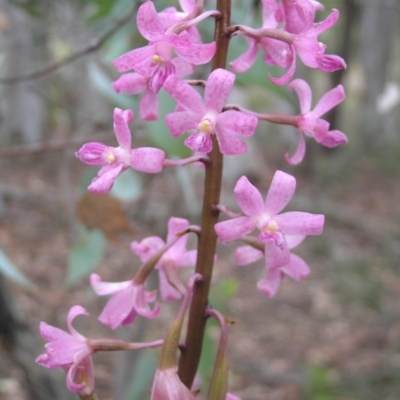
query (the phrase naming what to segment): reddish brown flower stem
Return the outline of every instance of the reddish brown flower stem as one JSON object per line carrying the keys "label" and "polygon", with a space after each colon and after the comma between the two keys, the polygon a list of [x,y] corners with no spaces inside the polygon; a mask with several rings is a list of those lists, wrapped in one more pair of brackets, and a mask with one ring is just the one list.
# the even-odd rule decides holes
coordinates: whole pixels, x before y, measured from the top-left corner
{"label": "reddish brown flower stem", "polygon": [[[180,357],[178,374],[181,380],[187,387],[191,388],[200,360],[207,317],[205,313],[208,303],[208,298],[213,269],[217,238],[213,227],[218,221],[219,211],[213,207],[219,203],[222,178],[223,158],[214,134],[213,136],[213,151],[209,154],[210,162],[205,167],[205,188],[203,202],[201,233],[199,240],[196,272],[202,275],[203,280],[195,286],[189,313],[188,329],[186,339],[186,346]],[[219,68],[225,68],[229,41],[229,37],[226,33],[227,29],[230,24],[231,6],[231,0],[217,0],[217,9],[222,15],[216,19],[215,36],[217,50],[212,63],[212,70]]]}
{"label": "reddish brown flower stem", "polygon": [[296,115],[278,114],[279,113],[273,114],[263,114],[252,111],[238,105],[228,104],[224,108],[224,110],[235,110],[247,113],[255,116],[260,120],[271,122],[277,124],[292,125],[297,127],[299,123],[300,115]]}

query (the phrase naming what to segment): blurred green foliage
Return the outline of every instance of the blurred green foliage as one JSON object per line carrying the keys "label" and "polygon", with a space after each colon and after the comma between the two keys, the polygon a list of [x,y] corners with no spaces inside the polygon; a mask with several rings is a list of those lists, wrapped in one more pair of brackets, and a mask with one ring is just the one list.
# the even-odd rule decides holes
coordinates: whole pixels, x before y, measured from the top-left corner
{"label": "blurred green foliage", "polygon": [[79,225],[79,234],[69,251],[67,275],[65,281],[65,287],[68,288],[81,279],[88,276],[98,266],[104,255],[106,247],[106,238],[102,231],[98,230],[89,230],[82,225]]}

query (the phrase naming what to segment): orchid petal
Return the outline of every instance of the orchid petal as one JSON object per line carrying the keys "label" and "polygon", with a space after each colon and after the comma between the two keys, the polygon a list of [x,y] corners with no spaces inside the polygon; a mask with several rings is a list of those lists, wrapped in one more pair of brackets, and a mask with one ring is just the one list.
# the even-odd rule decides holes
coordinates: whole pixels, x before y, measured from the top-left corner
{"label": "orchid petal", "polygon": [[229,110],[222,113],[218,116],[218,124],[222,129],[227,130],[234,134],[246,137],[251,137],[254,133],[258,123],[258,119],[254,116],[246,113],[234,110]]}
{"label": "orchid petal", "polygon": [[235,254],[235,260],[237,265],[240,266],[244,266],[257,261],[263,258],[263,252],[251,246],[241,246],[236,249]]}
{"label": "orchid petal", "polygon": [[146,46],[132,50],[122,55],[112,62],[114,66],[119,72],[125,72],[129,70],[134,69],[142,75],[147,76],[151,76],[155,67],[153,64],[153,60],[152,58],[155,53],[156,45],[152,44]]}
{"label": "orchid petal", "polygon": [[274,296],[275,296],[279,289],[281,281],[283,277],[283,273],[281,272],[279,268],[277,268],[273,270],[269,270],[263,279],[258,282],[257,287],[264,295],[270,298]]}
{"label": "orchid petal", "polygon": [[285,154],[285,158],[288,163],[292,165],[296,165],[300,163],[303,159],[305,154],[305,148],[306,150],[304,136],[302,132],[298,132],[298,144],[294,154],[290,157],[288,153]]}
{"label": "orchid petal", "polygon": [[149,79],[138,73],[128,73],[119,77],[116,81],[112,83],[113,88],[117,93],[132,94],[137,94],[142,92],[146,89]]}
{"label": "orchid petal", "polygon": [[153,91],[149,89],[146,89],[143,94],[140,100],[139,105],[139,110],[140,116],[143,120],[148,121],[153,121],[159,119],[159,103],[157,94]]}
{"label": "orchid petal", "polygon": [[235,198],[239,206],[246,216],[259,216],[264,210],[264,204],[263,199],[261,194],[255,186],[250,183],[246,176],[242,176],[237,182],[234,189]]}
{"label": "orchid petal", "polygon": [[282,232],[289,235],[319,235],[322,233],[324,224],[324,215],[318,214],[312,214],[304,212],[288,212],[275,216],[274,218]]}
{"label": "orchid petal", "polygon": [[83,145],[79,151],[75,153],[76,157],[86,164],[91,165],[100,165],[104,164],[105,160],[105,153],[109,147],[102,143],[96,142],[91,142]]}
{"label": "orchid petal", "polygon": [[264,29],[275,29],[278,24],[278,22],[276,18],[276,14],[278,10],[279,6],[276,2],[275,0],[262,0],[263,9],[262,18],[263,22],[262,27]]}
{"label": "orchid petal", "polygon": [[228,155],[234,155],[246,153],[248,149],[247,144],[242,141],[236,137],[236,133],[226,129],[224,130],[217,125],[216,130],[217,137],[221,153]]}
{"label": "orchid petal", "polygon": [[166,92],[172,97],[182,106],[187,110],[195,112],[199,115],[205,113],[204,110],[203,101],[200,95],[193,87],[188,84],[184,82],[175,75],[170,75],[167,79],[163,87]]}
{"label": "orchid petal", "polygon": [[145,289],[143,285],[138,285],[135,287],[134,298],[134,307],[137,313],[141,316],[147,318],[155,318],[159,313],[160,309],[160,305],[157,303],[155,304],[153,309],[150,309],[147,298]]}
{"label": "orchid petal", "polygon": [[250,69],[255,62],[257,57],[258,51],[258,45],[256,40],[251,38],[246,38],[249,43],[249,48],[241,55],[233,61],[229,63],[232,69],[237,72],[243,73]]}
{"label": "orchid petal", "polygon": [[157,173],[162,171],[164,163],[165,157],[165,153],[161,150],[157,148],[145,147],[141,147],[143,148],[131,149],[131,167],[139,171],[149,173]]}
{"label": "orchid petal", "polygon": [[197,115],[191,112],[185,111],[176,112],[172,113],[166,115],[165,119],[167,126],[173,137],[177,138],[187,132],[191,131],[197,127],[199,119]]}
{"label": "orchid petal", "polygon": [[328,131],[323,139],[319,141],[319,143],[326,147],[331,148],[337,147],[338,145],[347,143],[348,141],[346,135],[342,132],[338,130],[331,130],[333,131]]}
{"label": "orchid petal", "polygon": [[325,72],[333,72],[342,69],[346,69],[347,66],[345,61],[340,56],[334,55],[317,54],[316,59],[318,69]]}
{"label": "orchid petal", "polygon": [[[76,392],[83,396],[88,396],[92,394],[94,390],[94,370],[92,361],[90,357],[86,356],[77,362],[73,364],[68,370],[66,381],[67,386],[70,391]],[[82,383],[78,383],[80,380]]]}
{"label": "orchid petal", "polygon": [[133,111],[129,110],[124,111],[118,108],[114,108],[114,129],[116,136],[118,142],[121,147],[125,149],[130,149],[131,145],[131,133],[128,125],[128,121],[132,121],[134,117]]}
{"label": "orchid petal", "polygon": [[176,266],[182,266],[193,267],[196,265],[197,257],[197,250],[189,250],[191,251],[186,251],[174,257],[174,261]]}
{"label": "orchid petal", "polygon": [[175,75],[180,78],[184,77],[191,74],[195,71],[195,67],[194,64],[188,62],[178,57],[175,58],[171,60],[171,62],[175,67]]}
{"label": "orchid petal", "polygon": [[[288,86],[289,90],[295,90],[299,98],[301,113],[304,114],[309,112],[311,108],[311,106],[312,94],[311,89],[307,82],[301,79],[294,79]],[[318,116],[322,115],[322,113],[318,115]]]}
{"label": "orchid petal", "polygon": [[140,243],[135,241],[131,242],[131,250],[133,253],[138,255],[142,262],[147,262],[152,256],[156,252],[165,246],[164,242],[161,238],[154,236],[142,240]]}
{"label": "orchid petal", "polygon": [[77,332],[73,326],[72,327],[72,322],[76,316],[81,315],[89,315],[89,314],[86,309],[82,307],[77,305],[78,306],[74,306],[69,310],[67,318],[67,322],[69,330],[74,337],[77,338],[83,338],[83,336]]}
{"label": "orchid petal", "polygon": [[279,268],[288,263],[290,258],[290,252],[286,241],[285,239],[280,246],[276,245],[275,240],[268,240],[265,244],[265,253],[266,267],[269,272],[274,269]]}
{"label": "orchid petal", "polygon": [[134,307],[134,295],[135,289],[132,284],[125,288],[115,293],[107,303],[105,307],[102,312],[98,318],[99,321],[111,329],[114,330],[128,317]]}
{"label": "orchid petal", "polygon": [[265,202],[264,209],[266,213],[272,216],[277,214],[284,209],[289,202],[293,196],[295,191],[296,185],[296,181],[294,177],[284,172],[280,171],[276,171],[273,178],[269,189],[266,198]]}
{"label": "orchid petal", "polygon": [[312,31],[312,35],[315,37],[331,28],[332,27],[336,24],[339,18],[339,10],[337,9],[332,9],[331,13],[325,20],[315,24],[311,31]]}
{"label": "orchid petal", "polygon": [[293,45],[291,45],[290,48],[292,52],[293,56],[292,63],[288,70],[285,73],[285,74],[278,78],[272,77],[269,73],[269,78],[274,84],[279,85],[283,85],[290,81],[292,78],[294,74],[296,67],[296,52]]}
{"label": "orchid petal", "polygon": [[260,41],[260,45],[264,52],[265,53],[263,58],[265,63],[269,65],[277,65],[283,68],[287,68],[293,63],[293,59],[295,55],[292,51],[290,45],[284,42],[270,38],[264,38]]}
{"label": "orchid petal", "polygon": [[49,325],[48,324],[44,322],[40,322],[40,334],[42,338],[48,341],[52,341],[64,339],[70,336],[68,333],[56,327]]}
{"label": "orchid petal", "polygon": [[193,14],[196,10],[197,5],[195,0],[179,0],[180,5],[183,11],[188,14]]}
{"label": "orchid petal", "polygon": [[283,0],[283,4],[285,15],[285,31],[296,34],[308,30],[312,27],[315,18],[316,10],[313,4],[309,0],[305,0],[287,1]]}
{"label": "orchid petal", "polygon": [[152,1],[147,1],[139,7],[137,15],[137,27],[141,35],[150,42],[154,42],[162,40],[164,37],[164,30],[162,24]]}
{"label": "orchid petal", "polygon": [[289,263],[285,265],[281,268],[281,270],[284,274],[289,276],[297,281],[300,281],[304,279],[310,272],[310,270],[308,266],[303,259],[298,256],[294,254],[291,254]]}
{"label": "orchid petal", "polygon": [[104,167],[99,171],[98,176],[94,178],[88,188],[88,190],[94,193],[106,193],[110,191],[112,187],[117,176],[121,173],[124,168],[123,164],[120,164],[111,166],[108,168]]}
{"label": "orchid petal", "polygon": [[233,219],[217,223],[214,227],[215,231],[219,238],[222,243],[226,243],[238,239],[254,230],[256,226],[256,221],[254,218],[244,217],[239,217]]}
{"label": "orchid petal", "polygon": [[184,144],[188,147],[195,153],[203,153],[207,154],[212,151],[213,146],[212,139],[210,135],[202,132],[196,132],[188,137],[184,142]]}
{"label": "orchid petal", "polygon": [[235,74],[221,68],[217,68],[210,74],[206,84],[204,94],[204,103],[208,110],[211,110],[220,113],[222,110],[232,89],[235,79]]}
{"label": "orchid petal", "polygon": [[180,299],[183,295],[169,283],[166,274],[164,270],[160,269],[159,272],[159,280],[160,294],[163,301],[174,301]]}
{"label": "orchid petal", "polygon": [[206,44],[202,44],[191,43],[191,45],[187,47],[175,48],[176,54],[186,61],[196,65],[200,65],[208,63],[214,56],[216,51],[216,42]]}
{"label": "orchid petal", "polygon": [[120,282],[103,282],[98,274],[93,273],[90,277],[90,283],[92,287],[96,294],[101,296],[106,295],[113,294],[125,289],[132,285],[132,280]]}
{"label": "orchid petal", "polygon": [[305,238],[307,236],[303,235],[285,235],[285,236],[289,249],[292,249],[299,245]]}
{"label": "orchid petal", "polygon": [[[171,242],[172,240],[176,239],[176,235],[182,232],[190,226],[189,221],[186,219],[174,217],[171,217],[168,222],[168,226],[167,243]],[[178,240],[179,244],[178,249],[179,247],[179,250],[183,249],[186,245],[186,243],[188,236],[183,234],[182,238],[185,241]],[[172,247],[175,248],[176,250],[178,242]]]}
{"label": "orchid petal", "polygon": [[196,400],[196,398],[186,386],[181,382],[177,373],[177,367],[162,369],[157,369],[153,383],[151,394],[151,400]]}
{"label": "orchid petal", "polygon": [[345,94],[344,89],[342,85],[338,85],[338,86],[329,91],[323,95],[312,111],[312,116],[319,117],[338,105],[345,99]]}

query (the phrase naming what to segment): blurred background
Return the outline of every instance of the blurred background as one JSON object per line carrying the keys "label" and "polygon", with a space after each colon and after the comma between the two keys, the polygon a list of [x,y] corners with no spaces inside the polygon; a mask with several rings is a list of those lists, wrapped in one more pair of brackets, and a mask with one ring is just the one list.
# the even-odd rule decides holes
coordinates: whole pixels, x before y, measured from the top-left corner
{"label": "blurred background", "polygon": [[[160,120],[143,124],[138,115],[138,96],[117,95],[110,84],[119,76],[110,62],[129,50],[146,44],[136,30],[134,0],[0,0],[0,400],[76,399],[64,389],[64,371],[48,371],[34,364],[34,359],[45,350],[37,329],[41,320],[66,330],[66,312],[77,303],[86,308],[92,316],[76,320],[75,327],[87,337],[117,337],[129,340],[153,340],[162,336],[178,305],[165,303],[157,321],[136,321],[134,325],[111,333],[96,320],[106,300],[95,296],[88,284],[88,275],[95,270],[106,281],[130,280],[140,260],[130,252],[130,242],[153,234],[165,238],[168,218],[178,216],[199,224],[204,171],[194,165],[179,169],[167,169],[156,177],[127,171],[119,177],[110,195],[94,196],[85,189],[98,170],[81,164],[74,155],[84,142],[97,141],[116,146],[112,127],[112,108],[132,108],[138,116],[132,124],[133,147],[152,146],[164,148],[169,158],[189,155],[181,140],[171,139],[162,117],[174,108],[174,102],[161,91]],[[325,117],[333,128],[346,132],[350,143],[330,151],[307,139],[307,155],[301,165],[292,168],[284,160],[284,154],[295,150],[297,136],[294,128],[260,122],[247,154],[233,158],[225,157],[222,202],[238,211],[232,192],[237,179],[244,174],[265,194],[277,168],[293,174],[297,180],[297,192],[288,209],[326,214],[325,232],[321,237],[310,237],[295,251],[308,262],[312,274],[300,283],[286,279],[276,297],[268,299],[255,289],[264,272],[263,262],[244,268],[235,266],[234,251],[238,244],[219,246],[211,303],[237,322],[230,329],[230,390],[244,400],[398,400],[400,396],[400,123],[400,0],[321,0],[327,10],[316,15],[322,21],[334,7],[340,9],[340,23],[321,36],[329,54],[339,54],[347,60],[348,69],[330,74],[304,68],[298,59],[296,76],[307,80],[313,89],[313,106],[328,89],[343,83],[347,100]],[[132,400],[147,398],[159,352],[149,351],[130,355],[95,355],[97,391],[101,399]],[[283,70],[267,67],[260,58],[250,71],[238,76],[230,101],[260,112],[299,114],[298,98],[285,87],[276,87],[268,81],[267,72],[279,77]],[[261,1],[235,0],[231,21],[261,26]],[[201,367],[201,379],[206,383],[219,334],[216,326],[209,325]],[[230,43],[230,62],[246,49],[246,42],[235,36]],[[201,24],[204,43],[213,38],[212,20]],[[209,65],[196,69],[196,77],[204,80],[209,72]],[[158,11],[178,1],[155,0]]]}

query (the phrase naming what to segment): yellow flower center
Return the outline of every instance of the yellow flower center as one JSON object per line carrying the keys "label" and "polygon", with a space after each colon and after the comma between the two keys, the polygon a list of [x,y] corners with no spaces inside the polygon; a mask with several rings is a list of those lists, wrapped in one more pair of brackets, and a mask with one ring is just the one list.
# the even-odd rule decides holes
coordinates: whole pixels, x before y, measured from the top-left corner
{"label": "yellow flower center", "polygon": [[212,132],[212,126],[209,120],[204,120],[198,124],[198,128],[201,132],[209,134],[213,133]]}
{"label": "yellow flower center", "polygon": [[278,231],[279,229],[279,227],[276,221],[274,220],[270,220],[267,226],[266,225],[263,229],[264,232],[274,233]]}
{"label": "yellow flower center", "polygon": [[115,161],[115,156],[114,154],[110,152],[106,157],[106,159],[107,163],[111,164],[112,163]]}
{"label": "yellow flower center", "polygon": [[164,61],[162,57],[156,54],[154,55],[153,55],[152,59],[155,64],[159,64],[163,62]]}

